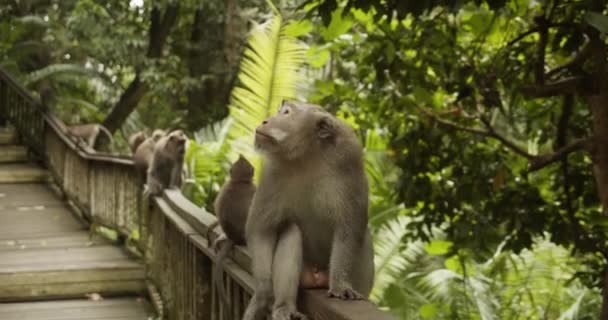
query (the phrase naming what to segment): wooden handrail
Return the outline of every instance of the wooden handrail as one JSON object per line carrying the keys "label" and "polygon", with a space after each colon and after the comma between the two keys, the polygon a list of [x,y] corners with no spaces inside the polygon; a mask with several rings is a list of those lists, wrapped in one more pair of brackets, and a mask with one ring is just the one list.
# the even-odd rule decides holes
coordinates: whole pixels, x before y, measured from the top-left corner
{"label": "wooden handrail", "polygon": [[[169,319],[220,319],[226,311],[235,319],[239,319],[253,291],[253,280],[250,273],[251,259],[247,248],[238,245],[224,264],[226,291],[231,298],[230,310],[224,310],[219,301],[211,276],[216,255],[203,235],[207,235],[209,227],[216,219],[214,215],[195,205],[183,196],[179,190],[164,190],[162,197],[155,197],[148,202],[141,198],[141,186],[138,182],[132,160],[127,157],[101,153],[91,153],[72,140],[62,129],[62,125],[53,115],[44,113],[38,101],[33,97],[6,72],[0,68],[0,115],[12,123],[24,139],[24,143],[39,154],[52,174],[54,183],[58,185],[71,203],[93,222],[115,229],[124,237],[139,235],[138,243],[145,259],[147,276],[162,295],[164,309]],[[361,320],[366,319],[382,320],[393,318],[370,302],[364,301],[348,302],[327,298],[324,290],[304,290],[300,296],[300,308],[315,319]],[[216,231],[210,231],[212,241],[220,235]]]}

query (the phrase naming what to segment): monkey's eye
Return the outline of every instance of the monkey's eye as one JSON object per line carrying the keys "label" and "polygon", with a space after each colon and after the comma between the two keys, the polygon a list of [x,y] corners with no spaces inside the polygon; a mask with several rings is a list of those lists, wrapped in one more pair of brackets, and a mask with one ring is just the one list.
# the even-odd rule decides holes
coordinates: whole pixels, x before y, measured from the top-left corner
{"label": "monkey's eye", "polygon": [[284,108],[282,111],[282,114],[289,114],[289,109],[288,108]]}

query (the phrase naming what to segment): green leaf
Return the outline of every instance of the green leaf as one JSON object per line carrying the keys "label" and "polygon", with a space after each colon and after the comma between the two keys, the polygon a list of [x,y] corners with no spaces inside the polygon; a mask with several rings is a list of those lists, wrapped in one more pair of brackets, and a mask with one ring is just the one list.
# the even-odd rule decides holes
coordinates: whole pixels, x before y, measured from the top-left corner
{"label": "green leaf", "polygon": [[447,254],[453,245],[454,244],[450,241],[442,240],[432,240],[430,243],[425,246],[425,249],[428,254],[433,255],[442,255]]}
{"label": "green leaf", "polygon": [[319,68],[325,65],[329,59],[330,55],[330,51],[327,49],[322,49],[318,47],[312,47],[307,51],[308,61],[309,63],[312,67]]}
{"label": "green leaf", "polygon": [[602,14],[595,12],[587,12],[585,15],[585,20],[588,24],[592,26],[601,32],[606,33],[608,33],[608,17]]}
{"label": "green leaf", "polygon": [[429,91],[424,88],[419,86],[415,86],[413,89],[413,95],[416,103],[422,105],[427,105],[424,107],[432,106],[434,101],[433,102],[433,97],[430,93]]}
{"label": "green leaf", "polygon": [[342,15],[343,9],[339,8],[333,12],[330,24],[320,33],[325,41],[330,41],[347,32],[352,27],[353,21],[349,18]]}
{"label": "green leaf", "polygon": [[422,305],[419,309],[420,316],[424,319],[434,319],[437,314],[439,310],[437,304],[435,303],[429,303]]}
{"label": "green leaf", "polygon": [[313,25],[311,21],[309,20],[304,20],[300,21],[293,21],[287,24],[284,29],[284,33],[289,36],[296,38],[307,34],[313,30]]}
{"label": "green leaf", "polygon": [[448,269],[453,271],[459,274],[463,274],[463,270],[461,262],[459,261],[459,257],[456,255],[454,255],[444,261],[444,266]]}

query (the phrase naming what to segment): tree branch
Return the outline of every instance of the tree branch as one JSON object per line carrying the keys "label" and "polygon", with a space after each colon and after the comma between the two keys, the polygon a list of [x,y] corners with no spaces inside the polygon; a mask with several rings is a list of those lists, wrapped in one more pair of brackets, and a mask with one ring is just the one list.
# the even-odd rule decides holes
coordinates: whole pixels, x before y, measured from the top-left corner
{"label": "tree branch", "polygon": [[590,41],[587,41],[579,51],[575,55],[570,61],[549,71],[546,75],[546,78],[550,78],[563,70],[572,68],[573,67],[581,66],[585,61],[585,60],[591,56],[591,50]]}
{"label": "tree branch", "polygon": [[559,160],[563,158],[574,151],[585,150],[589,148],[591,142],[591,138],[582,138],[574,141],[574,142],[559,149],[554,152],[537,156],[531,161],[529,169],[531,172],[536,171],[545,167],[550,164]]}
{"label": "tree branch", "polygon": [[589,148],[592,140],[588,138],[579,139],[572,143],[559,149],[554,152],[540,155],[535,155],[528,153],[528,152],[497,132],[486,118],[481,117],[477,118],[486,126],[487,130],[461,125],[452,121],[444,119],[427,109],[419,106],[416,106],[420,111],[434,120],[443,126],[458,130],[472,133],[495,139],[501,142],[506,147],[515,153],[527,159],[530,164],[529,168],[530,172],[539,170],[552,163],[559,160],[573,152]]}
{"label": "tree branch", "polygon": [[437,122],[447,127],[454,129],[468,132],[478,134],[485,136],[490,136],[490,133],[484,130],[479,128],[475,128],[464,126],[459,124],[442,118],[436,114],[429,110],[418,106],[419,109],[425,114]]}
{"label": "tree branch", "polygon": [[504,145],[508,148],[519,155],[524,157],[529,160],[533,159],[535,156],[530,154],[514,143],[510,141],[505,137],[497,133],[491,125],[482,118],[476,118],[482,121],[488,130],[486,130],[479,128],[475,128],[464,126],[459,124],[442,118],[435,114],[431,111],[422,107],[418,107],[421,111],[436,121],[444,126],[459,130],[482,135],[486,137],[493,138],[500,141]]}
{"label": "tree branch", "polygon": [[545,64],[545,55],[546,47],[548,39],[548,22],[546,21],[544,16],[537,16],[535,20],[539,28],[539,33],[540,37],[537,46],[537,62],[535,66],[535,76],[537,85],[543,85],[545,81],[545,70],[544,72]]}
{"label": "tree branch", "polygon": [[543,85],[527,86],[522,87],[521,91],[523,94],[532,98],[543,98],[556,96],[560,96],[566,94],[575,94],[580,91],[583,87],[585,78],[580,76],[576,77],[571,77]]}
{"label": "tree branch", "polygon": [[504,145],[511,150],[517,154],[531,161],[535,156],[529,153],[525,150],[503,136],[498,133],[491,124],[489,120],[484,117],[479,117],[480,121],[485,125],[491,137],[492,137],[500,141]]}
{"label": "tree branch", "polygon": [[[536,26],[519,35],[514,39],[507,43],[506,47],[509,47],[520,41],[526,37],[532,34],[540,31],[542,29],[538,26]],[[550,23],[546,24],[547,29],[548,28],[568,28],[577,30],[580,29],[580,26],[576,24],[572,23]]]}

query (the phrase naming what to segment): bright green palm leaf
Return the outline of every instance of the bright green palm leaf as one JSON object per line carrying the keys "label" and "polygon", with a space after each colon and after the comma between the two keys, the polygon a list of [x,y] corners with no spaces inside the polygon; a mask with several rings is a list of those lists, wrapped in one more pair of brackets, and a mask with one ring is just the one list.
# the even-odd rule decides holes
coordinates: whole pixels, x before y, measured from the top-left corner
{"label": "bright green palm leaf", "polygon": [[253,152],[254,129],[264,120],[275,113],[282,100],[289,99],[295,99],[298,83],[304,82],[299,71],[306,58],[306,47],[296,39],[286,34],[285,30],[286,26],[277,10],[273,6],[274,16],[266,22],[255,26],[249,35],[248,45],[241,62],[239,77],[240,85],[234,88],[231,95],[230,116],[234,121],[228,134],[233,150],[232,158],[240,153],[245,155],[259,169],[259,159]]}

